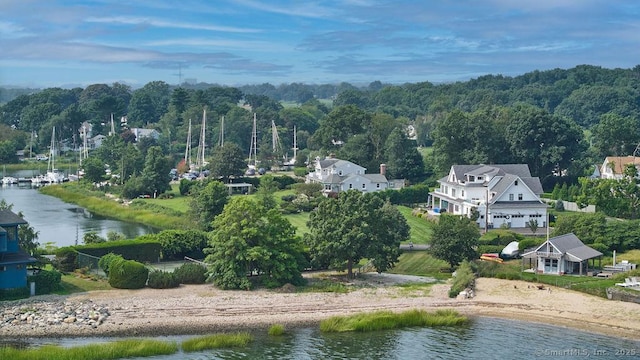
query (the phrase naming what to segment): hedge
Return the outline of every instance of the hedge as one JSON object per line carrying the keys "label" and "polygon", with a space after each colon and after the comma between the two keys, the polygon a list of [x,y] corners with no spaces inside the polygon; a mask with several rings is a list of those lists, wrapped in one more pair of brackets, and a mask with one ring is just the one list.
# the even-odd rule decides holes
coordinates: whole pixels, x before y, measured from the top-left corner
{"label": "hedge", "polygon": [[162,271],[163,270],[154,270],[149,273],[148,281],[148,285],[150,288],[159,289],[175,288],[179,286],[180,283],[174,273]]}
{"label": "hedge", "polygon": [[205,266],[195,263],[186,263],[175,269],[173,273],[176,277],[178,282],[182,284],[201,284],[205,283],[206,279],[206,275],[207,269]]}
{"label": "hedge", "polygon": [[108,253],[101,257],[99,261],[98,262],[98,266],[103,270],[107,277],[108,277],[112,262],[118,260],[124,260],[124,258],[120,255],[112,253]]}
{"label": "hedge", "polygon": [[151,237],[161,244],[162,259],[167,260],[183,260],[185,256],[197,259],[203,259],[205,255],[204,254],[203,249],[208,246],[208,242],[209,238],[207,232],[196,230],[166,230],[154,235]]}
{"label": "hedge", "polygon": [[51,271],[44,270],[40,270],[37,274],[28,276],[27,281],[28,283],[35,282],[36,295],[48,294],[52,292],[60,289],[61,277],[61,273],[55,270]]}
{"label": "hedge", "polygon": [[141,239],[139,238],[135,240],[125,240],[113,241],[77,246],[74,247],[77,251],[98,257],[101,257],[109,253],[119,254],[126,259],[139,261],[140,262],[156,262],[160,259],[161,245],[156,239]]}
{"label": "hedge", "polygon": [[77,262],[77,252],[74,247],[70,246],[68,247],[62,247],[55,250],[56,257],[53,261],[53,266],[60,271],[65,272],[72,272],[78,267]]}

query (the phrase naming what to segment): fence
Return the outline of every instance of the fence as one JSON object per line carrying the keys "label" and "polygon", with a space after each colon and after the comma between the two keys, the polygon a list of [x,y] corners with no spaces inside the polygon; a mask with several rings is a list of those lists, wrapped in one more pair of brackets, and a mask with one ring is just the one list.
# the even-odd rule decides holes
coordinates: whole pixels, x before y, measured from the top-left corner
{"label": "fence", "polygon": [[580,208],[577,203],[561,200],[555,200],[544,198],[541,199],[548,204],[552,203],[556,203],[558,201],[562,201],[565,210],[570,211],[582,212],[589,213],[595,213],[596,211],[596,206],[594,205],[588,205],[584,208]]}
{"label": "fence", "polygon": [[80,252],[77,252],[77,258],[78,268],[82,269],[85,268],[87,269],[89,273],[99,276],[105,276],[105,274],[100,268],[98,264],[100,258],[92,255]]}

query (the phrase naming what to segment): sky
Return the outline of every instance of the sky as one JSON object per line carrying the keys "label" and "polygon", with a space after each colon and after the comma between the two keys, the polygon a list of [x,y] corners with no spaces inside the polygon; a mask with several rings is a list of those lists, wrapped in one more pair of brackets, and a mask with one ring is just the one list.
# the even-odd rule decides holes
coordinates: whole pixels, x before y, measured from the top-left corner
{"label": "sky", "polygon": [[462,81],[488,74],[515,76],[535,70],[565,69],[584,64],[613,68],[632,68],[640,63],[640,2],[631,0],[388,0],[352,0],[330,1],[260,0],[0,0],[0,86],[45,87],[68,87],[121,82],[136,88],[156,79],[174,85],[186,80],[235,86],[268,82],[275,85],[292,82],[318,84],[347,82],[364,85],[374,81],[395,84],[429,81],[435,83]]}

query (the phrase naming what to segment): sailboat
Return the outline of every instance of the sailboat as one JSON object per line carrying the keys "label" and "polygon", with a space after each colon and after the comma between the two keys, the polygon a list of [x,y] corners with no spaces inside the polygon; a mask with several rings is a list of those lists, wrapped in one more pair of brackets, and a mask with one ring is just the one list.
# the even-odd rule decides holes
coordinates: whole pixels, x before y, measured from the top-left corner
{"label": "sailboat", "polygon": [[50,150],[50,155],[48,161],[48,165],[47,172],[43,175],[39,175],[33,178],[32,179],[32,184],[43,184],[62,183],[64,180],[64,175],[59,171],[55,167],[55,157],[56,153],[55,146],[55,126],[52,131],[51,143]]}
{"label": "sailboat", "polygon": [[252,135],[250,149],[248,167],[249,169],[247,173],[249,174],[252,170],[254,174],[255,173],[257,162],[257,138],[256,117],[256,113],[254,113],[253,122]]}
{"label": "sailboat", "polygon": [[196,165],[197,171],[201,174],[206,166],[209,164],[205,161],[206,145],[206,107],[203,111],[203,117],[202,122],[200,139],[198,148],[198,152],[196,161]]}
{"label": "sailboat", "polygon": [[294,124],[293,133],[293,149],[292,147],[293,152],[293,156],[290,160],[286,161],[285,160],[285,165],[290,166],[294,166],[296,161],[298,148],[297,145],[297,130],[295,125]]}

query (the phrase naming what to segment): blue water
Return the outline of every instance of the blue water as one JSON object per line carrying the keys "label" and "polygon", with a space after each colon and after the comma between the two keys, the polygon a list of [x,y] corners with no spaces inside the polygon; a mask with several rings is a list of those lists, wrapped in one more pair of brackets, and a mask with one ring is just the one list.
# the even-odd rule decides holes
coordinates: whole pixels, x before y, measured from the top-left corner
{"label": "blue water", "polygon": [[[158,360],[193,359],[349,359],[508,359],[563,358],[634,359],[640,359],[640,342],[542,324],[483,317],[476,317],[469,326],[450,328],[415,328],[367,333],[322,334],[315,328],[296,329],[282,337],[270,337],[261,333],[255,334],[255,340],[248,348],[206,351],[193,353],[178,353],[173,355],[144,358]],[[83,339],[39,340],[33,344],[55,343],[65,346],[74,346],[88,343],[110,341],[114,339]],[[155,337],[155,339],[180,342],[192,336]]]}

